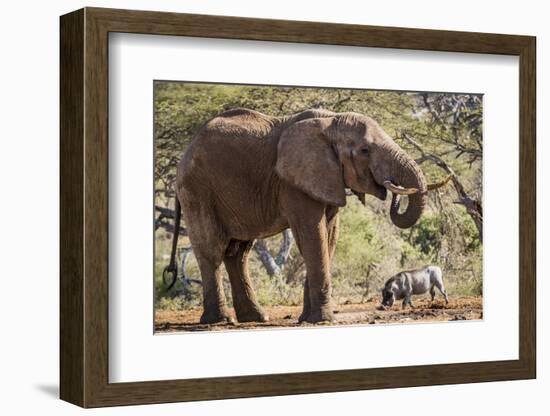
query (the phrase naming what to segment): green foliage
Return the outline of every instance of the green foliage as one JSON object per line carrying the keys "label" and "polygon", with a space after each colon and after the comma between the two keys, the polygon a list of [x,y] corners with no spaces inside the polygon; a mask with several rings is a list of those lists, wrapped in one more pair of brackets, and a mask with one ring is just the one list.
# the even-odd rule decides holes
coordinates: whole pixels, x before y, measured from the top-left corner
{"label": "green foliage", "polygon": [[431,256],[441,248],[441,241],[440,237],[441,233],[441,221],[439,217],[434,215],[425,216],[420,219],[412,231],[411,240],[411,244],[419,250],[423,254],[427,256]]}
{"label": "green foliage", "polygon": [[474,251],[480,249],[481,243],[479,236],[478,231],[470,216],[463,210],[459,212],[458,219],[459,222],[458,226],[462,231],[462,236],[464,240],[464,247],[469,251]]}
{"label": "green foliage", "polygon": [[[377,91],[186,83],[158,81],[154,87],[155,204],[169,208],[173,205],[175,170],[181,154],[202,124],[223,110],[240,107],[250,108],[272,115],[287,115],[310,108],[323,108],[337,112],[352,111],[365,114],[375,119],[396,142],[415,158],[421,157],[418,150],[404,139],[404,134],[414,138],[425,151],[442,157],[458,176],[468,192],[481,200],[482,186],[482,101],[479,95],[417,93]],[[388,203],[367,197],[367,207],[362,206],[355,197],[348,197],[346,207],[341,210],[340,235],[333,263],[333,295],[336,303],[359,302],[378,294],[379,289],[387,278],[402,270],[434,263],[442,267],[450,295],[482,295],[482,246],[476,226],[463,206],[456,204],[457,195],[453,185],[430,194],[426,213],[416,225],[408,230],[400,230],[390,222]],[[281,276],[269,277],[256,255],[250,255],[250,270],[259,302],[266,305],[281,304],[294,305],[301,304],[305,267],[295,245]],[[161,272],[168,262],[171,235],[159,228],[156,232],[155,272],[156,308],[181,309],[200,305],[202,294],[200,286],[192,284],[184,289],[180,281],[169,293],[163,289]],[[421,167],[430,183],[440,180],[447,175],[434,163],[423,163]],[[186,269],[191,277],[201,279],[196,262],[193,258]],[[229,285],[224,277],[226,295],[231,305]],[[270,246],[276,246],[281,239],[277,236],[271,239]],[[179,245],[188,247],[189,241],[182,237]]]}

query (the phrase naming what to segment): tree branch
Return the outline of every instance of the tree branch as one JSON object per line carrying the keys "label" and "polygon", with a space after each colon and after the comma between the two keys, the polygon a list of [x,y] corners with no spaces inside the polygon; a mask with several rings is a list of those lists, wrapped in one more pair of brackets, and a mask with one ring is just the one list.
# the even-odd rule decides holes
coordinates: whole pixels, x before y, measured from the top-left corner
{"label": "tree branch", "polygon": [[420,165],[426,161],[431,161],[450,175],[455,189],[458,196],[458,200],[453,202],[464,206],[467,212],[471,217],[475,224],[479,234],[480,241],[482,241],[483,215],[481,202],[469,195],[466,191],[458,176],[450,166],[441,158],[433,154],[425,152],[421,146],[406,133],[402,133],[402,137],[410,144],[420,152],[421,157],[415,161]]}
{"label": "tree branch", "polygon": [[[159,206],[155,206],[155,211],[159,212],[158,216],[155,220],[155,231],[161,228],[173,234],[175,230],[174,228],[174,224],[165,220],[165,218],[175,220],[175,213],[172,209]],[[179,235],[184,236],[188,236],[187,230],[180,222],[180,226]]]}
{"label": "tree branch", "polygon": [[254,250],[258,256],[269,276],[273,276],[280,275],[289,256],[293,241],[291,230],[287,229],[282,234],[282,241],[276,256],[274,258],[271,254],[266,240],[262,239],[256,240],[254,246]]}

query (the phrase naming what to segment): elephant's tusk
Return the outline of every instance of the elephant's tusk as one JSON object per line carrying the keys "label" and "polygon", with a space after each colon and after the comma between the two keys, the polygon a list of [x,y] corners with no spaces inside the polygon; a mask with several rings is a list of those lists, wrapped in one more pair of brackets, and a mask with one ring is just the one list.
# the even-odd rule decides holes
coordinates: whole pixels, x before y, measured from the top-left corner
{"label": "elephant's tusk", "polygon": [[428,184],[427,189],[428,191],[435,190],[442,187],[448,183],[452,177],[452,175],[449,175],[447,178],[442,181],[436,183],[430,184]]}
{"label": "elephant's tusk", "polygon": [[410,195],[415,194],[420,191],[419,190],[418,188],[405,188],[396,185],[391,182],[392,181],[386,180],[383,184],[388,190],[395,194],[402,195]]}

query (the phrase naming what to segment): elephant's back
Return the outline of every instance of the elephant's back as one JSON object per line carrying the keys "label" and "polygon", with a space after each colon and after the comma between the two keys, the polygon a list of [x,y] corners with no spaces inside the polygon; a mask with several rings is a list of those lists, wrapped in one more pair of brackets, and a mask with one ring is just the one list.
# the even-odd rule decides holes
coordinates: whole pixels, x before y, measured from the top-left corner
{"label": "elephant's back", "polygon": [[201,138],[212,139],[226,141],[245,141],[249,140],[254,141],[265,139],[271,135],[275,127],[280,124],[280,119],[253,110],[241,108],[224,111],[210,120],[204,125],[198,135]]}
{"label": "elephant's back", "polygon": [[204,124],[187,147],[178,165],[177,172],[177,183],[179,187],[192,183],[200,182],[202,187],[209,185],[216,186],[216,182],[237,182],[246,178],[254,180],[254,177],[260,177],[263,173],[273,169],[276,156],[276,131],[280,123],[280,119],[247,109],[234,109],[221,113]]}

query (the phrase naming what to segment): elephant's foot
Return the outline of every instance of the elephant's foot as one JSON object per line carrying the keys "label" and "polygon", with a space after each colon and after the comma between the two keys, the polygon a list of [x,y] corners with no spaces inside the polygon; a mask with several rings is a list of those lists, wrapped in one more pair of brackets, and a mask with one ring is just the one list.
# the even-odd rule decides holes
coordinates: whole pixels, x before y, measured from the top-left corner
{"label": "elephant's foot", "polygon": [[327,322],[332,322],[336,320],[331,308],[327,307],[323,308],[315,309],[308,311],[303,311],[298,320],[300,322],[316,323]]}
{"label": "elephant's foot", "polygon": [[258,307],[259,308],[248,309],[244,311],[240,311],[236,309],[236,314],[238,322],[268,322],[269,318],[262,309]]}
{"label": "elephant's foot", "polygon": [[299,323],[306,322],[307,322],[308,318],[310,314],[310,312],[308,311],[303,311],[299,317],[298,320]]}
{"label": "elephant's foot", "polygon": [[226,310],[219,310],[209,311],[205,310],[202,315],[200,319],[200,324],[233,324],[234,320],[229,314]]}

